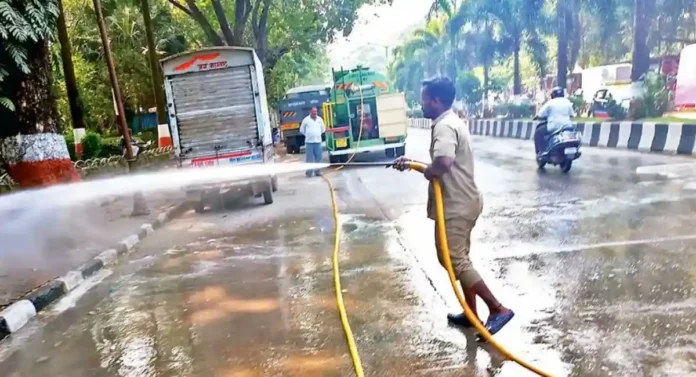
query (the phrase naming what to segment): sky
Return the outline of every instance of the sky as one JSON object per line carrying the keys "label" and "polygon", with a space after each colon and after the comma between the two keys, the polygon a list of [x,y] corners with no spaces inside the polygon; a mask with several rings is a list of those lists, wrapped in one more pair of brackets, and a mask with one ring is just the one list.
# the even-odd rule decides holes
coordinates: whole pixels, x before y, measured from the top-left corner
{"label": "sky", "polygon": [[409,29],[425,23],[425,18],[433,0],[394,0],[393,6],[364,6],[358,11],[359,17],[351,35],[346,38],[342,38],[335,43],[329,46],[329,55],[332,67],[337,68],[352,68],[368,55],[372,55],[372,61],[379,66],[369,67],[380,71],[385,69],[386,59],[374,59],[375,55],[382,57],[385,53],[385,47],[393,48],[397,45],[402,35]]}

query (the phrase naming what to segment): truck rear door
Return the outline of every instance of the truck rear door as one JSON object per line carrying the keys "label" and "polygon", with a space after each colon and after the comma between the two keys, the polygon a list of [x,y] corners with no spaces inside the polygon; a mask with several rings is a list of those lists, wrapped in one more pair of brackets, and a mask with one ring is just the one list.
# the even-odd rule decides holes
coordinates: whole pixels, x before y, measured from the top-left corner
{"label": "truck rear door", "polygon": [[407,132],[408,122],[406,112],[406,102],[403,93],[396,93],[392,94],[382,94],[376,98],[376,103],[378,120],[379,138],[395,138],[405,136]]}
{"label": "truck rear door", "polygon": [[254,93],[252,85],[252,66],[244,66],[175,76],[171,80],[171,87],[176,115],[181,160],[190,160],[191,165],[209,165],[259,160],[263,159],[259,144],[259,140]]}

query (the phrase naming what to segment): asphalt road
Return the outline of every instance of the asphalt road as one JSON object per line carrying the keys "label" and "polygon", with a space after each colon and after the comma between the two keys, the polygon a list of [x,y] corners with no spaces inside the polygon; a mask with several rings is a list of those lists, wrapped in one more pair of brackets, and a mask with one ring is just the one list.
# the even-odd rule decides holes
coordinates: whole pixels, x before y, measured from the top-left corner
{"label": "asphalt road", "polygon": [[[554,167],[543,173],[536,170],[530,141],[475,137],[476,177],[484,196],[485,210],[475,229],[472,253],[477,268],[506,306],[515,310],[518,316],[495,338],[515,353],[558,376],[696,376],[696,163],[693,159],[589,148],[567,176]],[[265,207],[244,199],[226,210],[214,209],[203,215],[188,213],[145,240],[128,259],[91,279],[90,284],[62,300],[22,331],[0,342],[0,369],[7,377],[28,376],[212,376],[235,377],[276,376],[347,376],[354,375],[335,306],[331,272],[332,223],[328,190],[323,180],[296,175],[282,177],[274,205]],[[532,375],[487,346],[476,342],[472,333],[448,326],[444,315],[459,308],[434,253],[432,223],[425,218],[426,181],[416,172],[401,173],[381,168],[349,168],[332,175],[339,199],[343,232],[341,264],[345,301],[367,376],[524,376]],[[407,155],[427,162],[428,131],[410,130]]]}

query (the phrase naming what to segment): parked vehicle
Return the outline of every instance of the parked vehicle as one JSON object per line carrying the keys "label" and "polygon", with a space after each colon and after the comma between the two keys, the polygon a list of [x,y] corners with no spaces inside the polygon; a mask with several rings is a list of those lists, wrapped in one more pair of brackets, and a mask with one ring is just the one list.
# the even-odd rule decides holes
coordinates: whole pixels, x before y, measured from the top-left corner
{"label": "parked vehicle", "polygon": [[[184,53],[162,60],[169,119],[175,154],[181,168],[207,167],[223,165],[274,164],[274,153],[271,126],[262,66],[253,49],[237,47],[220,47]],[[199,212],[204,210],[206,204],[221,199],[221,195],[231,190],[244,191],[256,197],[262,197],[267,205],[273,202],[272,192],[277,190],[277,176],[264,176],[246,181],[231,181],[221,184],[187,187],[188,199],[194,203],[194,208]]]}
{"label": "parked vehicle", "polygon": [[385,76],[365,67],[359,66],[351,70],[334,71],[330,102],[324,103],[325,122],[327,126],[326,145],[331,163],[344,162],[354,153],[384,151],[388,157],[404,156],[405,152],[408,123],[406,113],[406,101],[403,93],[396,92]]}
{"label": "parked vehicle", "polygon": [[[569,172],[572,166],[573,161],[577,159],[581,156],[582,134],[574,124],[569,124],[559,128],[548,135],[546,139],[546,149],[536,157],[539,169],[543,169],[547,163],[556,166],[560,166],[561,170],[565,173]],[[541,123],[537,127],[546,127],[546,119],[540,119]]]}
{"label": "parked vehicle", "polygon": [[280,127],[282,134],[282,139],[289,154],[300,153],[301,146],[305,144],[304,137],[299,131],[303,119],[308,115],[314,106],[318,109],[320,117],[325,118],[322,109],[324,104],[329,98],[329,93],[331,85],[313,85],[309,86],[298,87],[288,90],[279,105],[280,113]]}
{"label": "parked vehicle", "polygon": [[627,111],[629,110],[630,104],[632,97],[630,85],[624,85],[620,87],[607,87],[599,89],[594,95],[590,104],[588,115],[589,117],[604,118],[609,118],[609,105],[612,100],[622,107]]}
{"label": "parked vehicle", "polygon": [[684,48],[682,52],[676,81],[675,104],[676,111],[684,114],[689,113],[694,114],[690,117],[696,118],[696,44],[692,44]]}

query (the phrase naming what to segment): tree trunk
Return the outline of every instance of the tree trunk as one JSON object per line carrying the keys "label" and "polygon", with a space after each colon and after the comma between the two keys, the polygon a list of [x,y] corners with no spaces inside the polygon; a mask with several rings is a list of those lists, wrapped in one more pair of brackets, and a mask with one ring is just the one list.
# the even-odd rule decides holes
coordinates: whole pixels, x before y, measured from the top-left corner
{"label": "tree trunk", "polygon": [[520,69],[520,59],[521,41],[519,37],[520,36],[516,36],[514,42],[513,40],[514,46],[514,74],[513,95],[518,95],[522,94],[521,70]]}
{"label": "tree trunk", "polygon": [[150,13],[150,9],[148,0],[141,0],[141,10],[143,15],[148,46],[148,54],[150,62],[153,90],[157,111],[159,124],[167,124],[167,113],[165,107],[165,103],[163,81],[162,75],[160,69],[158,55],[156,49],[153,27]]}
{"label": "tree trunk", "polygon": [[557,39],[558,43],[557,54],[557,85],[565,89],[567,86],[568,62],[568,42],[567,27],[566,20],[567,22],[566,0],[558,0],[557,7],[557,16],[558,22]]}
{"label": "tree trunk", "polygon": [[489,96],[490,76],[490,66],[488,62],[484,62],[484,68],[483,66],[484,74],[484,81],[483,85],[484,87],[483,102],[482,100],[483,108],[483,116],[486,117],[488,116],[488,100]]}
{"label": "tree trunk", "polygon": [[[3,127],[0,127],[0,161],[12,179],[22,187],[32,187],[53,184],[79,181],[80,177],[72,163],[63,137],[60,133],[57,121],[57,111],[55,98],[52,92],[52,81],[49,45],[47,39],[37,42],[30,42],[22,45],[27,51],[30,74],[24,74],[12,65],[6,65],[9,75],[3,84],[4,93],[12,100],[16,107],[15,111],[10,111],[0,106],[0,117],[3,121]],[[6,61],[7,56],[0,56],[0,61]]]}
{"label": "tree trunk", "polygon": [[[62,63],[67,93],[72,120],[73,128],[78,129],[82,129],[86,128],[82,103],[77,84],[72,56],[71,46],[68,34],[65,16],[64,15],[64,8],[62,4],[62,0],[58,0],[58,4],[60,13],[57,22],[58,35],[60,43]],[[76,143],[80,142],[76,139]]]}
{"label": "tree trunk", "polygon": [[650,20],[649,16],[651,7],[649,3],[653,0],[634,0],[634,23],[632,69],[631,79],[634,83],[638,81],[648,72],[650,64],[650,51],[648,47],[648,39],[650,28]]}

